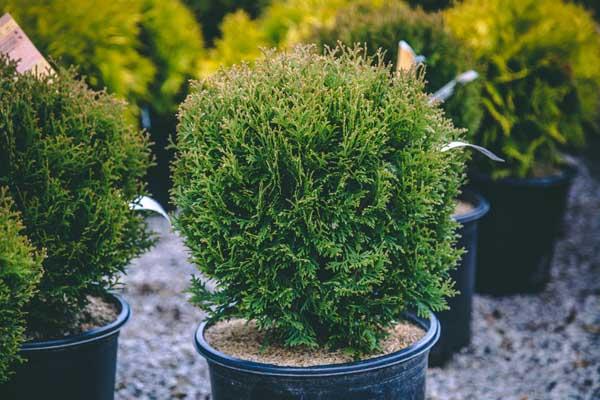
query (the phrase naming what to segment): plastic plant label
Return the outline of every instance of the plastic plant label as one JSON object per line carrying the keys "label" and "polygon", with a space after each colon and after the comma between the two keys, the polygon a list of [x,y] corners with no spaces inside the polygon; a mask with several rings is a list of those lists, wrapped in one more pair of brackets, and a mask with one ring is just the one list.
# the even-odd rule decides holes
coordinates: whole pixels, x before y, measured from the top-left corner
{"label": "plastic plant label", "polygon": [[158,202],[151,198],[147,196],[138,196],[134,201],[129,204],[130,209],[137,211],[139,210],[156,212],[165,218],[169,223],[171,223],[170,219],[167,213],[164,209]]}
{"label": "plastic plant label", "polygon": [[441,149],[441,151],[444,152],[457,148],[468,147],[476,150],[492,160],[498,162],[504,162],[505,160],[499,157],[491,151],[481,146],[459,141],[454,141],[444,145]]}
{"label": "plastic plant label", "polygon": [[407,42],[401,39],[398,44],[398,53],[396,67],[396,72],[398,73],[408,71],[416,65],[425,61],[425,57],[420,55],[418,56]]}
{"label": "plastic plant label", "polygon": [[455,89],[457,84],[465,85],[473,81],[478,78],[479,74],[474,70],[470,70],[456,76],[456,78],[452,80],[443,86],[437,91],[430,96],[430,102],[442,102],[446,100],[453,95]]}
{"label": "plastic plant label", "polygon": [[50,65],[34,45],[10,14],[6,13],[0,19],[0,52],[7,55],[11,59],[17,62],[17,72],[22,73],[31,71],[37,75],[48,75],[54,72]]}

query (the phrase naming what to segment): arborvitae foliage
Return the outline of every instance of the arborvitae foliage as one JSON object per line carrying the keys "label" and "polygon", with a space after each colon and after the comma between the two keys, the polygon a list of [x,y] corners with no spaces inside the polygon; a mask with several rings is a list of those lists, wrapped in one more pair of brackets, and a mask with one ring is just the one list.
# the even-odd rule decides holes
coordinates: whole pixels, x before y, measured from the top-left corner
{"label": "arborvitae foliage", "polygon": [[477,168],[498,177],[509,176],[523,177],[552,174],[560,167],[562,160],[560,153],[561,148],[583,145],[586,131],[596,130],[594,123],[597,117],[600,92],[600,36],[592,16],[580,6],[555,0],[467,0],[446,12],[446,21],[450,29],[473,50],[479,61],[487,66],[483,102],[485,114],[481,128],[473,138],[476,143],[487,147],[506,159],[508,163],[492,163],[478,156]]}
{"label": "arborvitae foliage", "polygon": [[[407,4],[397,1],[385,1],[380,5],[376,5],[371,1],[362,1],[339,11],[333,28],[319,30],[314,39],[320,45],[335,46],[337,41],[350,45],[357,43],[364,44],[369,52],[373,54],[381,48],[385,51],[385,62],[396,63],[398,51],[398,41],[405,40],[412,46],[416,53],[426,57],[426,90],[433,93],[461,73],[471,69],[476,69],[473,58],[460,42],[454,38],[444,27],[441,14],[429,14],[419,9],[411,9]],[[444,103],[443,107],[456,126],[466,128],[473,133],[477,129],[482,118],[481,97],[481,85],[478,80],[465,85],[459,85],[451,98]]]}
{"label": "arborvitae foliage", "polygon": [[6,188],[0,187],[0,384],[4,383],[10,376],[13,364],[19,361],[18,352],[25,330],[25,314],[23,309],[34,293],[41,274],[42,252],[37,251],[23,234],[23,227],[19,215],[15,212],[12,200],[8,194]]}
{"label": "arborvitae foliage", "polygon": [[437,108],[428,103],[423,81],[414,72],[397,77],[380,62],[372,62],[361,49],[336,49],[335,54],[317,55],[313,47],[299,47],[289,54],[268,54],[252,68],[245,65],[224,70],[193,86],[192,92],[180,110],[173,196],[180,210],[175,222],[203,276],[217,281],[216,291],[210,291],[199,277],[192,280],[192,300],[214,320],[237,316],[252,320],[287,346],[322,345],[347,348],[356,352],[369,352],[377,348],[386,328],[406,310],[413,307],[423,314],[446,307],[444,297],[454,292],[447,273],[455,264],[460,252],[454,248],[456,226],[451,217],[463,174],[464,161],[461,152],[440,152],[441,146],[461,135]]}
{"label": "arborvitae foliage", "polygon": [[14,64],[2,58],[0,62],[0,185],[7,186],[26,227],[25,232],[35,246],[47,248],[47,257],[43,264],[44,272],[39,291],[30,303],[28,327],[39,332],[51,334],[64,328],[76,312],[86,303],[88,294],[102,294],[117,282],[120,274],[131,259],[147,249],[150,244],[143,216],[130,210],[128,203],[144,192],[142,179],[150,162],[146,136],[124,121],[125,104],[102,92],[93,92],[82,82],[75,79],[72,72],[60,70],[56,75],[40,79],[30,74],[18,75]]}

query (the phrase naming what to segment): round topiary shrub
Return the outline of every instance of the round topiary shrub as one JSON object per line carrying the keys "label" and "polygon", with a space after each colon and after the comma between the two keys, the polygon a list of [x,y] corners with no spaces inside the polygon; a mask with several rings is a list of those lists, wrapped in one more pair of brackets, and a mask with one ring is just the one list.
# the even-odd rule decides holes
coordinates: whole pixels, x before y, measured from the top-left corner
{"label": "round topiary shrub", "polygon": [[[362,43],[372,55],[381,49],[385,51],[384,58],[386,62],[395,64],[398,56],[398,42],[405,39],[418,54],[426,57],[426,91],[433,93],[458,75],[471,69],[477,69],[470,53],[465,49],[464,45],[452,36],[445,28],[440,14],[429,14],[420,9],[411,9],[406,3],[386,1],[378,5],[371,1],[361,1],[338,11],[334,27],[317,30],[313,40],[321,46],[334,47],[338,41],[348,45]],[[477,80],[466,85],[458,85],[453,96],[443,103],[443,107],[456,126],[466,128],[471,132],[477,131],[483,114],[481,103],[481,83]]]}
{"label": "round topiary shrub", "polygon": [[471,49],[480,63],[486,66],[485,84],[483,93],[484,119],[480,129],[475,133],[473,141],[492,150],[508,162],[501,164],[493,163],[477,155],[476,166],[481,172],[489,173],[496,177],[512,176],[519,177],[544,176],[555,174],[563,162],[560,150],[583,145],[586,132],[598,131],[597,120],[600,98],[600,36],[595,22],[589,13],[580,6],[562,1],[546,0],[467,0],[445,12],[445,20],[451,31]]}
{"label": "round topiary shrub", "polygon": [[126,105],[103,92],[91,91],[69,71],[59,70],[57,74],[39,79],[31,74],[19,75],[15,63],[0,58],[0,185],[7,186],[26,227],[25,233],[36,247],[48,249],[43,265],[44,272],[38,291],[28,307],[29,329],[49,335],[60,333],[87,302],[88,295],[100,295],[115,285],[128,262],[149,247],[150,242],[143,216],[129,210],[129,203],[144,191],[143,177],[150,161],[146,136],[125,121]]}
{"label": "round topiary shrub", "polygon": [[429,104],[422,78],[413,73],[397,76],[387,67],[366,57],[361,49],[340,48],[323,56],[316,54],[313,47],[299,47],[289,54],[269,53],[252,68],[245,65],[222,71],[196,84],[180,110],[173,196],[180,210],[175,222],[191,252],[191,258],[205,277],[216,281],[216,290],[210,291],[200,277],[192,279],[192,300],[214,320],[238,317],[257,321],[257,326],[287,346],[324,345],[366,353],[377,348],[385,330],[408,309],[414,308],[423,314],[445,308],[445,296],[454,293],[447,273],[455,264],[460,252],[454,248],[456,224],[451,219],[463,173],[464,160],[460,152],[440,152],[441,146],[461,135],[437,108]]}
{"label": "round topiary shrub", "polygon": [[0,186],[0,384],[5,383],[10,376],[11,367],[14,363],[19,361],[18,352],[25,330],[25,317],[24,308],[33,295],[41,275],[41,264],[43,257],[43,253],[36,250],[23,234],[23,226],[18,213],[14,211],[14,205],[6,189]]}

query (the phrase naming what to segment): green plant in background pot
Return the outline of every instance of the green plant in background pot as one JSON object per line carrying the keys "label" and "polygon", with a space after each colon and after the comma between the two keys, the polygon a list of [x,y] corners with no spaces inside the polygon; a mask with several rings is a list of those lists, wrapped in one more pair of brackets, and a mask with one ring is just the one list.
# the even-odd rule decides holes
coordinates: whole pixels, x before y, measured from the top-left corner
{"label": "green plant in background pot", "polygon": [[323,27],[330,26],[334,23],[337,10],[350,4],[353,0],[274,0],[269,3],[255,19],[242,9],[225,16],[220,26],[221,37],[215,40],[214,47],[209,50],[207,58],[201,62],[201,76],[207,76],[213,73],[221,67],[227,67],[242,62],[252,62],[262,56],[261,47],[287,49],[308,39],[314,30]]}
{"label": "green plant in background pot", "polygon": [[25,315],[24,308],[34,294],[42,272],[41,265],[44,253],[35,249],[23,233],[23,226],[19,215],[14,209],[14,205],[5,187],[0,187],[0,384],[5,383],[12,374],[12,369],[17,362],[21,361],[18,355],[19,347],[24,340],[25,324]]}
{"label": "green plant in background pot", "polygon": [[[191,284],[192,302],[208,313],[208,324],[202,324],[196,335],[198,349],[209,361],[214,399],[346,398],[349,393],[361,393],[365,399],[383,391],[393,398],[423,398],[427,351],[436,340],[438,325],[430,310],[444,309],[446,296],[454,294],[449,276],[461,253],[454,247],[457,225],[451,218],[463,176],[464,158],[460,153],[439,151],[444,144],[461,136],[441,110],[429,103],[422,78],[413,72],[396,76],[390,68],[365,56],[362,49],[337,48],[334,52],[319,56],[312,47],[299,47],[287,54],[268,53],[251,68],[246,65],[224,70],[196,84],[180,110],[173,196],[180,211],[174,222],[191,251],[191,258],[205,277],[217,282],[213,291],[198,276]],[[396,329],[405,318],[426,330],[399,347],[387,348],[388,338],[403,341]],[[235,353],[236,348],[218,345],[218,331],[235,336],[239,327],[253,331],[241,334],[240,347],[257,353]],[[265,352],[303,354],[305,361],[278,359],[265,361]],[[306,368],[306,358],[319,365]],[[415,309],[424,320],[406,312]],[[371,359],[375,353],[384,357]],[[264,338],[265,351],[260,350]]]}
{"label": "green plant in background pot", "polygon": [[508,161],[503,164],[494,164],[475,156],[470,182],[491,202],[491,211],[481,227],[477,283],[479,290],[498,294],[541,290],[548,279],[554,240],[558,232],[574,171],[565,162],[561,150],[575,148],[583,144],[586,132],[594,133],[600,93],[600,36],[589,13],[579,6],[558,1],[512,0],[468,0],[445,12],[445,20],[451,31],[473,51],[479,62],[487,66],[483,91],[484,119],[480,128],[471,138],[474,143],[487,147]]}
{"label": "green plant in background pot", "polygon": [[1,397],[24,399],[46,397],[65,398],[107,399],[114,391],[114,374],[118,330],[128,317],[128,307],[123,300],[107,294],[117,284],[120,276],[131,259],[146,250],[152,244],[143,217],[130,210],[129,203],[144,191],[143,178],[150,163],[150,156],[146,137],[125,120],[126,104],[102,92],[93,92],[70,71],[58,70],[57,74],[40,79],[30,74],[18,75],[14,63],[2,58],[0,62],[0,185],[6,186],[25,225],[24,232],[35,247],[47,249],[47,257],[43,263],[43,275],[38,290],[26,307],[28,336],[32,340],[22,345],[22,355],[30,361],[17,371],[11,383],[0,389]]}
{"label": "green plant in background pot", "polygon": [[[461,73],[474,68],[473,58],[466,48],[446,30],[440,14],[429,14],[419,9],[411,9],[406,3],[386,1],[379,5],[369,1],[362,1],[340,10],[332,28],[318,30],[313,39],[318,45],[334,47],[338,41],[350,45],[357,43],[364,44],[370,53],[375,53],[381,49],[385,50],[385,62],[395,63],[398,55],[398,42],[405,39],[417,53],[426,57],[426,90],[433,93]],[[455,94],[442,105],[446,113],[453,121],[455,126],[467,128],[471,132],[475,132],[479,126],[482,115],[480,92],[481,88],[478,80],[469,84],[457,86]]]}

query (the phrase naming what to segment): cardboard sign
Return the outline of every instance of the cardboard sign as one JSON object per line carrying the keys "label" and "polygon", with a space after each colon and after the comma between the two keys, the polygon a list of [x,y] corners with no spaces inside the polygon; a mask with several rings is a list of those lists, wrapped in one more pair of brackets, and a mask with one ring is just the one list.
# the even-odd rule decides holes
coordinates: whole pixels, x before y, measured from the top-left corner
{"label": "cardboard sign", "polygon": [[41,75],[45,75],[53,73],[51,66],[41,54],[10,14],[6,13],[0,19],[0,52],[8,55],[10,59],[17,61],[17,71],[20,73],[31,71],[36,74]]}

